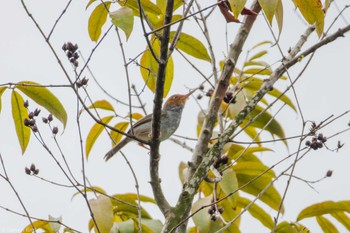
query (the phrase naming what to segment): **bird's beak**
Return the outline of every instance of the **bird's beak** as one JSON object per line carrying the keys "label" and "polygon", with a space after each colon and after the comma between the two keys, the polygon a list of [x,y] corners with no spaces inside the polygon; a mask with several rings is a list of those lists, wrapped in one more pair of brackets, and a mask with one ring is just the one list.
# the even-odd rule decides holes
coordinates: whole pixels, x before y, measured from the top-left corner
{"label": "bird's beak", "polygon": [[197,90],[199,88],[196,88],[194,89],[184,96],[186,96],[186,98],[187,98]]}

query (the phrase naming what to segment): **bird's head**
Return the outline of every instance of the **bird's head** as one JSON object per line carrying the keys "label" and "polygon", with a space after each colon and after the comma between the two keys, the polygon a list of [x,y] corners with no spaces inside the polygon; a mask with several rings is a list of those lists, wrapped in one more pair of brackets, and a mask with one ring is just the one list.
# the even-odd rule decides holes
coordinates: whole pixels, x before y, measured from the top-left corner
{"label": "bird's head", "polygon": [[197,90],[195,89],[184,95],[179,94],[171,95],[173,96],[169,97],[167,101],[165,102],[164,107],[165,108],[169,109],[170,108],[182,107],[184,106],[186,102],[188,97],[194,92]]}

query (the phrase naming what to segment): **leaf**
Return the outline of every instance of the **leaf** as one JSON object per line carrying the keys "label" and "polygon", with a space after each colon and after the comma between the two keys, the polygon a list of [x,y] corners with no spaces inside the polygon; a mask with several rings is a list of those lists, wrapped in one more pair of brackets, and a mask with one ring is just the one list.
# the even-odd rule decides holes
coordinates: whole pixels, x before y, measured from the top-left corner
{"label": "leaf", "polygon": [[[106,191],[100,187],[98,186],[93,186],[91,187],[86,187],[86,193],[87,192],[99,193],[106,194]],[[74,193],[72,196],[71,200],[73,200],[74,197],[80,194],[81,194],[81,192],[84,193],[85,191],[84,189],[81,189],[80,192],[78,192]]]}
{"label": "leaf", "polygon": [[219,183],[221,189],[225,195],[227,195],[234,192],[237,192],[232,195],[228,197],[228,199],[233,209],[234,208],[235,208],[237,204],[238,194],[238,183],[235,171],[233,169],[229,169],[224,172],[221,180]]}
{"label": "leaf", "polygon": [[266,44],[272,45],[273,43],[270,41],[266,41],[268,40],[260,42],[259,43],[253,46],[250,50],[252,50]]}
{"label": "leaf", "polygon": [[88,32],[91,40],[95,42],[97,42],[101,34],[103,25],[104,25],[107,19],[108,13],[109,7],[110,9],[111,2],[107,1],[105,2],[100,4],[96,6],[96,7],[91,14],[89,18],[88,25]]}
{"label": "leaf", "polygon": [[266,16],[270,24],[271,26],[272,24],[272,20],[277,8],[278,2],[279,0],[258,0],[258,1]]}
{"label": "leaf", "polygon": [[[32,222],[32,224],[28,224],[22,231],[22,233],[26,233],[37,232],[34,230],[39,230],[40,229],[44,230],[45,233],[55,233],[51,228],[49,223],[45,221],[41,220],[37,220],[37,221]],[[32,225],[33,223],[33,227]],[[34,229],[33,228],[34,225]]]}
{"label": "leaf", "polygon": [[293,0],[294,4],[298,8],[305,19],[310,25],[314,25],[315,23],[316,31],[319,37],[322,35],[324,28],[324,12],[322,8],[322,2],[319,0]]}
{"label": "leaf", "polygon": [[[88,160],[88,157],[94,144],[99,136],[105,128],[104,126],[98,123],[95,123],[88,133],[86,140],[86,144],[85,148],[86,152],[86,157]],[[113,118],[113,116],[108,116],[101,119],[101,120],[103,123],[108,124]]]}
{"label": "leaf", "polygon": [[0,113],[2,109],[2,98],[1,98],[3,93],[4,93],[7,88],[8,87],[0,87]]}
{"label": "leaf", "polygon": [[[270,229],[271,229],[274,227],[274,223],[270,215],[260,207],[256,204],[254,203],[248,208],[248,212],[255,218],[259,221],[266,227]],[[239,197],[238,200],[238,206],[245,208],[251,203],[251,200],[247,199],[243,197]]]}
{"label": "leaf", "polygon": [[277,6],[275,14],[275,17],[278,25],[279,31],[279,35],[281,34],[283,26],[283,16],[284,14],[283,9],[282,0],[279,0]]}
{"label": "leaf", "polygon": [[[282,92],[277,89],[278,88],[272,88],[274,89],[270,91],[266,94],[273,96],[277,98],[280,97],[280,100],[286,104],[290,107],[296,112],[297,110],[295,106],[289,97],[286,95],[281,96]],[[258,91],[262,85],[263,85],[264,81],[256,78],[251,80],[249,80],[251,81],[244,85],[244,89],[245,88],[253,92],[254,93]]]}
{"label": "leaf", "polygon": [[[121,139],[123,135],[115,131],[111,130],[110,135],[112,142],[112,146],[115,146]],[[125,132],[129,125],[129,122],[119,122],[121,123],[117,123],[114,127],[115,129]]]}
{"label": "leaf", "polygon": [[299,214],[297,218],[297,222],[305,218],[313,217],[317,216],[339,212],[343,212],[344,211],[350,213],[350,201],[342,201],[338,202],[330,201],[327,201],[315,204],[314,204],[303,209]]}
{"label": "leaf", "polygon": [[[202,42],[197,39],[194,37],[185,33],[180,33],[179,39],[177,44],[176,47],[186,53],[196,58],[211,62],[211,60],[206,48],[202,43]],[[171,31],[169,37],[170,35],[170,40],[174,39],[175,31]]]}
{"label": "leaf", "polygon": [[[147,49],[144,53],[141,58],[140,65],[141,63],[140,69],[143,80],[144,79],[145,83],[150,90],[154,93],[156,88],[156,83],[158,68],[158,64],[157,62],[152,55],[149,49]],[[165,77],[164,92],[164,96],[162,97],[166,97],[169,92],[173,80],[174,74],[174,65],[173,61],[171,57],[170,56],[167,65]],[[152,45],[152,47],[156,55],[158,56],[159,54],[160,45],[158,40],[156,39]]]}
{"label": "leaf", "polygon": [[246,4],[246,0],[228,0],[235,18],[238,18],[239,15],[244,8],[245,4]]}
{"label": "leaf", "polygon": [[289,223],[285,221],[284,221],[280,223],[279,223],[276,228],[276,233],[308,233],[303,231],[300,232],[295,229],[292,224]]}
{"label": "leaf", "polygon": [[[149,0],[141,0],[141,4],[145,12],[148,13],[156,15],[158,15],[162,14],[161,10],[158,8],[159,7]],[[139,9],[138,5],[137,0],[119,0],[121,1],[117,1],[121,6],[125,6],[131,8],[134,12],[135,15],[139,16]]]}
{"label": "leaf", "polygon": [[[270,184],[271,180],[270,178],[264,178],[264,176],[260,177],[253,181],[252,180],[257,177],[256,176],[252,176],[240,174],[237,174],[238,181],[240,187],[249,183],[248,185],[242,188],[242,192],[243,191],[255,196],[262,195],[258,198],[273,209],[277,211],[278,211],[280,204],[282,200],[280,195],[273,185],[271,186],[261,195],[261,192]],[[284,211],[284,208],[282,208],[281,213],[285,212]]]}
{"label": "leaf", "polygon": [[93,3],[97,0],[89,0],[89,1],[85,8],[86,9]]}
{"label": "leaf", "polygon": [[113,207],[111,202],[109,198],[103,195],[99,195],[96,199],[90,199],[89,202],[91,209],[97,224],[100,233],[110,233],[110,231],[112,227],[114,219],[113,211]]}
{"label": "leaf", "polygon": [[21,95],[14,90],[13,90],[11,98],[12,111],[12,115],[14,122],[16,130],[17,136],[22,152],[23,155],[28,145],[30,138],[31,131],[30,127],[25,126],[24,124],[24,120],[28,115],[28,111],[24,106],[24,101]]}
{"label": "leaf", "polygon": [[[166,5],[168,1],[166,0],[157,0],[156,2],[159,9],[161,9],[162,13],[165,14],[166,9]],[[177,10],[182,4],[183,6],[183,1],[181,0],[174,0],[173,12]]]}
{"label": "leaf", "polygon": [[243,162],[239,161],[237,164],[232,167],[237,174],[253,176],[263,176],[263,177],[271,179],[275,177],[275,174],[273,170],[272,169],[268,170],[270,168],[259,162]]}
{"label": "leaf", "polygon": [[96,101],[91,105],[87,108],[91,109],[95,109],[93,108],[100,109],[101,109],[109,111],[115,112],[115,111],[112,105],[106,100],[100,100]]}
{"label": "leaf", "polygon": [[57,231],[58,233],[61,227],[61,223],[60,225],[58,222],[62,222],[62,216],[56,218],[51,216],[50,214],[48,217],[50,227],[52,230],[52,231],[56,233]]}
{"label": "leaf", "polygon": [[332,216],[339,222],[350,232],[350,218],[343,212],[335,212],[337,213],[332,213],[331,216]]}
{"label": "leaf", "polygon": [[67,119],[67,115],[66,111],[61,103],[57,97],[49,90],[45,87],[40,86],[40,84],[30,81],[23,81],[18,83],[18,84],[20,84],[15,87],[22,92],[38,104],[42,106],[43,107],[60,121],[61,121],[64,126],[64,128],[66,127]]}
{"label": "leaf", "polygon": [[184,184],[186,180],[185,171],[186,173],[187,168],[187,164],[181,161],[178,168],[178,172],[181,183]]}
{"label": "leaf", "polygon": [[322,216],[317,216],[316,219],[319,225],[323,231],[325,233],[337,233],[339,232],[335,226],[336,225],[334,225],[326,218]]}
{"label": "leaf", "polygon": [[132,9],[128,7],[121,7],[121,8],[113,12],[110,12],[110,16],[114,25],[123,30],[126,36],[126,39],[127,41],[133,29],[134,19],[134,15]]}

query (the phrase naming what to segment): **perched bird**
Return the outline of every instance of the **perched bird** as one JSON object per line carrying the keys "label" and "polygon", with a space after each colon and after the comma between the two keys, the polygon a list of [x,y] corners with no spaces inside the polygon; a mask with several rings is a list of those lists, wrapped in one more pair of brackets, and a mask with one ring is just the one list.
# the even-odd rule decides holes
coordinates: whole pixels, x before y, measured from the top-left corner
{"label": "perched bird", "polygon": [[[177,129],[180,123],[181,118],[183,109],[185,105],[187,98],[197,89],[195,89],[185,95],[177,94],[170,97],[165,103],[162,109],[161,117],[160,136],[160,141],[168,139]],[[133,125],[133,130],[129,129],[128,134],[132,134],[133,133],[135,137],[144,141],[150,142],[152,135],[151,131],[152,129],[152,113],[144,117],[134,124]],[[107,161],[127,144],[135,139],[128,137],[126,137],[122,140],[109,151],[106,154],[104,158]]]}

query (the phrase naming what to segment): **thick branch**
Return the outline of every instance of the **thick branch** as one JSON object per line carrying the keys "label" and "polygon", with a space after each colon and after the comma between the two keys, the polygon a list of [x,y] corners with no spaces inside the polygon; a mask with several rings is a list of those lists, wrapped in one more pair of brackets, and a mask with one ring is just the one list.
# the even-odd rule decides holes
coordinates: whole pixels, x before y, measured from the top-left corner
{"label": "thick branch", "polygon": [[[170,30],[170,26],[163,29],[163,33],[160,39],[160,53],[158,70],[157,74],[156,89],[154,100],[153,114],[152,127],[152,140],[151,144],[150,161],[150,168],[151,184],[154,196],[157,203],[164,216],[168,216],[170,212],[170,206],[165,197],[162,190],[161,186],[161,182],[159,176],[159,150],[160,138],[159,140],[160,132],[162,104],[164,92],[164,87],[166,71],[166,68],[168,60],[168,47]],[[167,1],[166,11],[164,19],[164,25],[170,23],[172,18],[174,1],[172,0]]]}

